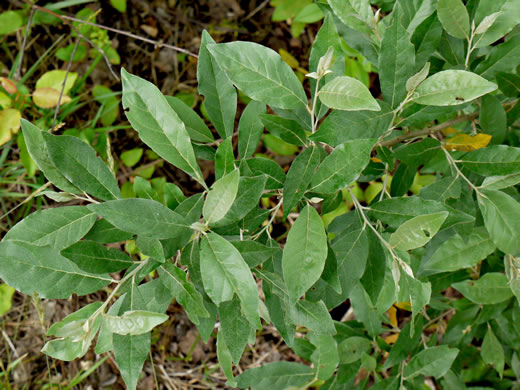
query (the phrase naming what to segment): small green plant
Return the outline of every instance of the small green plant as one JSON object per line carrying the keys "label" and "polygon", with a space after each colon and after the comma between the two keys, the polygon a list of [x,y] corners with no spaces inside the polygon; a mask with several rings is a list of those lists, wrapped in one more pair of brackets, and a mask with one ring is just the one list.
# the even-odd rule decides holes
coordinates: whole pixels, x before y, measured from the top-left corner
{"label": "small green plant", "polygon": [[[317,3],[326,17],[310,52],[310,98],[292,70],[275,51],[251,42],[217,43],[204,31],[198,61],[199,93],[205,97],[204,106],[215,132],[184,102],[163,94],[150,82],[122,70],[122,102],[127,117],[143,142],[163,159],[189,175],[200,192],[187,198],[174,183],[152,183],[136,178],[133,189],[137,197],[124,199],[113,172],[88,144],[73,136],[54,135],[24,120],[21,125],[29,153],[50,182],[62,191],[57,195],[89,204],[48,209],[31,214],[11,229],[0,244],[0,277],[20,292],[55,300],[92,293],[114,285],[105,301],[92,303],[51,326],[43,352],[59,360],[81,358],[96,340],[96,354],[112,351],[127,387],[134,390],[151,345],[151,330],[169,318],[164,314],[173,298],[182,306],[207,343],[218,319],[217,348],[219,363],[231,386],[256,389],[310,388],[331,389],[369,388],[382,389],[423,388],[427,377],[444,388],[464,388],[465,382],[501,388],[518,387],[520,375],[518,320],[520,316],[520,219],[519,76],[515,73],[518,66],[520,3],[515,0],[483,0],[464,3],[460,0],[396,1],[391,12],[383,16],[363,0],[333,0]],[[307,363],[271,362],[234,376],[233,366],[238,364],[247,344],[253,344],[262,323],[273,323],[285,342]],[[364,83],[345,74],[345,58],[351,47],[378,69],[382,99],[375,99]],[[286,173],[275,160],[254,155],[265,130],[299,151]],[[251,99],[238,121],[238,141],[234,147],[237,89]],[[202,174],[196,155],[214,159],[214,183]],[[129,166],[141,157],[142,149],[124,155]],[[125,241],[125,252],[105,245]]]}

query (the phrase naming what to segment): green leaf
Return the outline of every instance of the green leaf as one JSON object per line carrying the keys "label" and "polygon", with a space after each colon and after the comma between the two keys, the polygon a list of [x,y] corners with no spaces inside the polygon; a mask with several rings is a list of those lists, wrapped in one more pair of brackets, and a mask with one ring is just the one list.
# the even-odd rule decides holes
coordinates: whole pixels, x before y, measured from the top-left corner
{"label": "green leaf", "polygon": [[283,201],[284,219],[299,202],[303,197],[305,192],[312,180],[314,173],[320,162],[320,158],[324,151],[319,146],[313,146],[306,149],[296,157],[292,163],[287,175],[284,185],[283,194]]}
{"label": "green leaf", "polygon": [[164,263],[166,259],[165,251],[161,242],[157,239],[152,237],[142,236],[138,236],[136,242],[137,247],[138,247],[141,254],[152,258],[153,261],[161,263]]}
{"label": "green leaf", "polygon": [[307,139],[304,129],[295,121],[274,115],[262,114],[259,117],[263,124],[271,134],[293,145],[306,145]]}
{"label": "green leaf", "polygon": [[0,285],[0,316],[4,315],[6,313],[11,309],[12,305],[12,297],[16,290],[8,285],[4,283],[3,283],[1,284]]}
{"label": "green leaf", "polygon": [[489,54],[485,60],[479,63],[475,69],[475,72],[488,79],[494,79],[498,72],[511,72],[516,68],[519,62],[520,54],[520,35],[515,35],[499,45],[495,46],[490,50]]}
{"label": "green leaf", "polygon": [[[337,76],[344,75],[345,69],[344,53],[341,47],[341,39],[338,34],[333,17],[328,13],[327,13],[312,45],[309,60],[309,70],[316,73],[320,59],[320,58],[324,56],[331,47],[333,50],[333,63],[330,69],[332,73],[325,76],[322,83]],[[316,80],[311,78],[310,83],[311,95],[313,99],[316,87]],[[321,114],[321,108],[318,100],[315,111]]]}
{"label": "green leaf", "polygon": [[153,200],[145,199],[124,199],[89,205],[88,208],[104,218],[120,230],[131,233],[159,239],[163,239],[183,236],[191,234],[191,230],[182,216],[164,206],[160,203]]}
{"label": "green leaf", "polygon": [[455,348],[450,348],[445,345],[440,346],[431,347],[422,351],[415,355],[405,367],[403,374],[406,379],[410,379],[419,375],[432,376],[436,378],[443,377],[450,368],[459,353],[459,350]]}
{"label": "green leaf", "polygon": [[371,204],[369,214],[375,218],[380,220],[383,224],[388,224],[389,227],[397,229],[401,225],[412,218],[416,216],[441,212],[447,210],[443,204],[439,202],[431,200],[426,200],[416,196],[408,197],[386,199],[377,203]]}
{"label": "green leaf", "polygon": [[[113,334],[113,347],[116,362],[124,381],[129,390],[135,390],[145,361],[149,354],[151,343],[151,332],[138,335],[125,335]],[[131,284],[130,291],[126,295],[119,313],[114,313],[114,315],[122,314],[126,311],[131,310],[147,310],[146,301],[135,284]]]}
{"label": "green leaf", "polygon": [[229,382],[230,386],[236,387],[237,385],[232,370],[233,366],[231,354],[227,346],[223,337],[223,333],[219,331],[217,335],[217,356],[219,364]]}
{"label": "green leaf", "polygon": [[403,223],[390,237],[389,243],[395,248],[401,250],[406,251],[422,247],[428,243],[438,231],[448,216],[449,212],[440,212],[438,213],[428,214],[417,216]]}
{"label": "green leaf", "polygon": [[21,13],[14,11],[6,11],[1,13],[0,14],[0,36],[12,33],[18,29],[23,26],[23,19]]}
{"label": "green leaf", "polygon": [[500,250],[507,254],[517,255],[520,254],[520,244],[518,237],[520,234],[520,203],[508,195],[500,191],[484,190],[478,197],[478,203],[484,219],[485,226],[489,233],[492,240]]}
{"label": "green leaf", "polygon": [[143,154],[143,149],[141,148],[133,148],[135,149],[128,150],[122,153],[121,153],[120,157],[125,166],[130,167],[131,167],[138,163],[141,158]]}
{"label": "green leaf", "polygon": [[506,112],[499,100],[495,96],[487,95],[482,98],[479,120],[480,126],[483,132],[492,136],[490,143],[492,145],[499,145],[503,142],[507,134],[507,123]]}
{"label": "green leaf", "polygon": [[445,201],[448,199],[452,198],[456,199],[460,198],[461,192],[461,188],[460,179],[456,176],[447,176],[425,187],[421,188],[419,196],[424,199],[430,200],[434,200]]}
{"label": "green leaf", "polygon": [[504,369],[504,351],[502,345],[493,332],[491,328],[488,323],[488,329],[486,334],[483,340],[481,348],[481,354],[482,358],[485,363],[493,366],[502,378]]}
{"label": "green leaf", "polygon": [[101,85],[97,85],[92,89],[92,93],[97,102],[103,105],[100,119],[103,126],[111,126],[119,116],[119,110],[120,100],[113,91],[109,88],[105,86]]}
{"label": "green leaf", "polygon": [[520,302],[520,259],[515,257],[511,255],[506,255],[504,258],[504,262],[506,274],[509,282],[509,286],[517,299],[518,302]]}
{"label": "green leaf", "polygon": [[222,237],[214,233],[209,233],[203,237],[201,244],[200,269],[205,290],[208,295],[215,304],[220,305],[221,302],[230,301],[236,293],[240,300],[243,312],[247,319],[256,327],[260,327],[260,322],[258,312],[259,301],[256,284],[247,264],[234,246]]}
{"label": "green leaf", "polygon": [[287,389],[300,387],[311,380],[314,374],[312,368],[299,363],[293,362],[280,361],[265,364],[259,367],[249,369],[237,377],[236,380],[239,388],[243,389],[260,390]]}
{"label": "green leaf", "polygon": [[101,317],[98,317],[93,324],[89,324],[88,331],[85,330],[85,326],[89,317],[102,305],[101,302],[95,302],[69,315],[59,323],[55,323],[48,331],[48,335],[54,335],[60,338],[47,342],[42,349],[42,352],[56,359],[70,361],[78,358],[84,356],[87,352],[101,325]]}
{"label": "green leaf", "polygon": [[59,136],[55,136],[48,133],[42,133],[43,138],[47,149],[53,163],[62,174],[76,187],[102,200],[109,200],[121,198],[121,193],[114,177],[107,165],[103,161],[87,143],[76,137],[63,135]]}
{"label": "green leaf", "polygon": [[334,193],[339,190],[346,187],[358,178],[361,173],[368,164],[370,160],[370,152],[375,142],[374,138],[365,140],[355,140],[346,142],[336,147],[332,153],[323,160],[313,178],[312,178],[310,191],[320,193]]}
{"label": "green leaf", "polygon": [[51,208],[34,212],[19,222],[4,236],[4,240],[12,240],[28,242],[38,246],[44,246],[48,245],[58,250],[68,247],[81,239],[89,231],[96,221],[96,215],[86,207],[82,206],[67,206],[69,207]]}
{"label": "green leaf", "polygon": [[127,6],[127,1],[125,0],[110,0],[110,4],[118,11],[122,13],[126,12]]}
{"label": "green leaf", "polygon": [[258,44],[250,42],[231,42],[231,43],[207,45],[208,49],[236,86],[252,99],[272,106],[284,109],[294,109],[302,106],[307,107],[307,98],[300,82],[287,63],[273,50]]}
{"label": "green leaf", "polygon": [[97,291],[111,283],[112,279],[108,274],[102,275],[96,275],[84,271],[71,261],[60,255],[59,250],[46,246],[41,246],[19,241],[4,241],[0,242],[0,260],[3,264],[0,270],[0,277],[8,284],[17,290],[25,294],[31,295],[36,291],[42,298],[57,299],[68,299],[74,292],[78,295],[85,295]]}
{"label": "green leaf", "polygon": [[372,344],[370,340],[364,337],[357,336],[353,336],[345,339],[338,345],[339,359],[341,364],[349,364],[357,361],[361,358],[364,353],[368,353],[372,349]]}
{"label": "green leaf", "polygon": [[363,323],[369,335],[375,337],[382,332],[381,321],[382,323],[382,317],[378,312],[375,305],[372,303],[368,294],[364,289],[361,283],[356,283],[351,289],[349,296],[357,320]]}
{"label": "green leaf", "polygon": [[193,284],[187,280],[186,273],[174,265],[166,261],[158,270],[160,280],[176,299],[178,303],[182,305],[191,321],[197,325],[200,324],[199,317],[209,318],[209,314],[204,305],[202,295],[198,292]]}
{"label": "green leaf", "polygon": [[394,154],[395,158],[408,165],[408,166],[416,168],[428,162],[438,154],[441,150],[441,145],[439,141],[431,138],[427,138],[419,142],[416,142],[399,147],[395,150]]}
{"label": "green leaf", "polygon": [[209,46],[215,43],[208,32],[204,30],[202,36],[197,67],[198,90],[201,95],[205,96],[204,105],[209,117],[217,130],[220,136],[224,139],[231,136],[234,131],[234,121],[236,113],[237,101],[237,93],[231,82],[219,63],[210,53]]}
{"label": "green leaf", "polygon": [[422,270],[429,274],[445,272],[453,272],[460,269],[472,267],[495,251],[496,246],[491,240],[486,230],[482,226],[474,229],[468,237],[464,238],[457,234],[452,236],[441,244],[435,251],[432,256],[421,265]]}
{"label": "green leaf", "polygon": [[234,170],[214,183],[209,192],[205,201],[202,213],[207,224],[209,225],[224,218],[232,206],[236,198],[239,185],[240,173],[239,169],[234,169]]}
{"label": "green leaf", "polygon": [[475,43],[476,47],[484,47],[495,42],[513,29],[517,25],[520,18],[520,4],[514,0],[481,0],[479,3],[474,17],[476,24],[480,24],[488,16],[494,13],[499,13],[494,22],[487,30],[487,31],[477,38]]}
{"label": "green leaf", "polygon": [[501,273],[490,272],[485,274],[475,281],[471,280],[467,280],[452,284],[452,286],[463,294],[466,298],[475,303],[480,304],[489,304],[491,305],[500,303],[509,299],[514,295],[508,285],[507,277]]}
{"label": "green leaf", "polygon": [[269,247],[256,241],[248,240],[243,240],[239,241],[233,241],[232,243],[234,247],[238,249],[244,259],[250,268],[254,268],[259,265],[263,263],[272,257],[274,252],[274,248]]}
{"label": "green leaf", "polygon": [[472,151],[459,158],[466,168],[482,176],[499,176],[520,173],[520,148],[506,145],[494,145],[488,147]]}
{"label": "green leaf", "polygon": [[241,307],[240,302],[235,296],[234,299],[230,301],[222,302],[219,306],[220,326],[218,334],[222,333],[226,344],[232,357],[233,362],[238,365],[241,357],[251,335],[252,333],[256,335],[255,330],[241,312]]}
{"label": "green leaf", "polygon": [[289,321],[295,325],[304,326],[311,331],[318,334],[325,334],[332,335],[336,334],[336,330],[334,326],[334,323],[323,301],[312,302],[307,300],[299,300],[295,305],[287,304],[285,310],[288,310],[289,317]]}
{"label": "green leaf", "polygon": [[444,29],[451,35],[456,38],[463,39],[469,39],[470,29],[470,25],[469,16],[462,0],[439,0],[437,4],[437,15],[442,24]]}
{"label": "green leaf", "polygon": [[326,380],[333,375],[339,362],[338,349],[336,342],[331,335],[321,334],[310,334],[310,340],[316,347],[311,356],[311,361],[313,362],[315,369],[315,377],[320,380]]}
{"label": "green leaf", "polygon": [[73,313],[66,316],[62,321],[55,323],[48,329],[47,334],[49,336],[65,337],[72,336],[80,327],[84,325],[86,321],[93,314],[102,306],[102,302],[94,302],[87,305]]}
{"label": "green leaf", "polygon": [[372,28],[375,28],[374,23],[374,16],[368,0],[328,0],[328,2],[334,12],[344,24],[353,29],[360,32],[369,33],[371,32]]}
{"label": "green leaf", "polygon": [[[291,228],[287,237],[287,241],[283,251],[282,264],[283,274],[288,290],[291,303],[295,303],[319,278],[323,270],[327,254],[327,239],[322,220],[314,208],[310,206],[306,206],[301,212],[296,221]],[[295,272],[298,268],[299,272]]]}
{"label": "green leaf", "polygon": [[151,331],[151,329],[164,322],[169,318],[167,315],[144,310],[133,310],[131,311],[127,311],[121,316],[104,315],[103,320],[104,326],[106,326],[108,330],[116,334],[125,335],[139,335]]}
{"label": "green leaf", "polygon": [[499,87],[500,91],[504,93],[505,96],[510,97],[517,97],[520,93],[520,76],[512,73],[498,72],[496,75],[496,80]]}
{"label": "green leaf", "polygon": [[412,97],[413,101],[419,104],[438,106],[447,106],[463,104],[498,89],[496,85],[474,73],[462,70],[446,70],[437,73],[429,77],[419,85]]}
{"label": "green leaf", "polygon": [[104,219],[98,219],[95,223],[91,229],[83,239],[94,241],[102,244],[119,242],[128,240],[132,238],[133,234],[120,230],[115,227],[106,220]]}
{"label": "green leaf", "polygon": [[401,7],[399,4],[394,7],[391,24],[385,29],[382,40],[378,66],[382,93],[385,100],[392,108],[396,108],[407,96],[406,83],[409,78],[415,74],[415,50],[410,41],[410,35],[403,26],[401,22]]}
{"label": "green leaf", "polygon": [[61,254],[73,262],[85,271],[98,274],[117,272],[125,269],[131,266],[134,262],[126,253],[114,248],[108,248],[103,245],[93,241],[82,240],[67,248],[61,251]]}
{"label": "green leaf", "polygon": [[372,302],[376,302],[383,288],[387,264],[386,251],[378,237],[370,230],[367,232],[368,244],[368,254],[365,267],[364,272],[360,280],[365,290],[372,301]]}
{"label": "green leaf", "polygon": [[[270,159],[262,157],[258,157],[247,160],[244,160],[244,164],[248,167],[252,174],[241,173],[245,176],[254,176],[263,175],[267,176],[267,181],[265,187],[265,189],[269,190],[282,188],[284,184],[286,178],[285,173],[278,163]],[[241,168],[242,171],[242,165]]]}
{"label": "green leaf", "polygon": [[439,46],[443,32],[442,25],[438,18],[436,12],[430,16],[421,23],[412,34],[411,41],[415,47],[415,69],[418,70],[427,62],[437,49]]}
{"label": "green leaf", "polygon": [[414,350],[420,341],[423,334],[422,330],[425,322],[423,317],[418,317],[415,321],[415,323],[409,322],[400,330],[399,337],[390,351],[389,355],[384,364],[384,370],[394,366],[399,363],[408,358],[409,354]]}
{"label": "green leaf", "polygon": [[71,193],[81,193],[81,191],[72,184],[57,168],[54,164],[51,158],[43,137],[43,132],[37,127],[33,125],[25,119],[20,119],[21,126],[28,151],[31,157],[36,163],[39,169],[43,172],[47,179],[62,190]]}
{"label": "green leaf", "polygon": [[264,174],[263,176],[240,177],[238,188],[237,195],[229,210],[223,218],[213,224],[215,226],[225,226],[237,222],[243,218],[252,210],[257,206],[266,185],[267,178]]}
{"label": "green leaf", "polygon": [[317,132],[310,136],[310,139],[316,142],[324,142],[332,146],[336,146],[350,140],[361,139],[379,138],[389,127],[392,121],[393,114],[390,106],[384,102],[377,100],[382,111],[349,111],[335,110],[330,113],[321,124]]}
{"label": "green leaf", "polygon": [[321,102],[330,108],[349,111],[367,110],[374,111],[379,111],[380,108],[368,89],[363,83],[353,78],[346,76],[339,76],[334,79],[326,83],[319,91],[319,97]]}
{"label": "green leaf", "polygon": [[264,127],[260,119],[260,115],[265,113],[266,109],[265,104],[257,102],[253,100],[247,105],[242,114],[239,122],[238,131],[238,148],[240,159],[245,159],[251,157],[255,152],[261,137]]}
{"label": "green leaf", "polygon": [[263,138],[263,143],[265,147],[271,151],[276,155],[285,156],[290,156],[295,155],[298,151],[298,147],[270,134],[265,134]]}
{"label": "green leaf", "polygon": [[132,126],[139,134],[140,139],[160,156],[192,177],[205,187],[205,183],[200,170],[197,164],[188,133],[184,124],[173,110],[165,96],[152,83],[131,74],[122,69],[123,99],[123,106],[126,111],[126,115]]}
{"label": "green leaf", "polygon": [[221,178],[234,170],[234,159],[232,139],[228,138],[221,143],[218,147],[217,151],[215,155],[215,181]]}
{"label": "green leaf", "polygon": [[[199,142],[214,142],[214,137],[210,130],[205,123],[196,112],[179,98],[171,96],[166,96],[166,100],[170,106],[175,112],[179,118],[184,124],[191,140]],[[205,103],[207,109],[208,103]]]}
{"label": "green leaf", "polygon": [[505,176],[487,176],[481,186],[482,189],[491,190],[499,190],[505,188],[517,185],[520,181],[520,174],[513,174]]}

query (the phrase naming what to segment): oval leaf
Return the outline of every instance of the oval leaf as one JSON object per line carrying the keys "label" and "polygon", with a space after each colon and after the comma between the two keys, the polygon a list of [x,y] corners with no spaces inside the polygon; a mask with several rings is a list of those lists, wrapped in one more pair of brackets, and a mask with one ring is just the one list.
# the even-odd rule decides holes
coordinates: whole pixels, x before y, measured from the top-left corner
{"label": "oval leaf", "polygon": [[295,303],[319,278],[324,268],[325,262],[327,255],[327,239],[322,220],[316,210],[312,206],[307,206],[301,213],[289,232],[283,253],[282,262],[283,275],[287,285],[291,302]]}
{"label": "oval leaf", "polygon": [[122,101],[128,118],[132,126],[138,133],[143,142],[163,158],[175,166],[184,171],[204,186],[205,184],[192,147],[189,136],[184,124],[179,118],[159,89],[149,82],[131,74],[122,69],[123,97]]}
{"label": "oval leaf", "polygon": [[429,214],[417,216],[407,221],[398,228],[390,237],[390,245],[400,250],[406,251],[422,247],[428,243],[438,231],[448,216],[449,212],[438,212],[440,213]]}
{"label": "oval leaf", "polygon": [[493,91],[497,89],[497,85],[488,81],[482,77],[474,73],[462,70],[446,70],[435,74],[429,77],[420,84],[413,95],[413,101],[419,104],[437,106],[447,106],[463,104]]}
{"label": "oval leaf", "polygon": [[361,110],[380,111],[380,108],[368,89],[363,83],[351,77],[345,76],[339,76],[324,85],[319,91],[319,97],[321,102],[330,108],[348,111],[357,111]]}
{"label": "oval leaf", "polygon": [[258,44],[250,42],[233,42],[222,44],[212,44],[207,46],[209,50],[234,84],[248,96],[257,101],[276,107],[284,109],[294,109],[300,106],[307,107],[307,98],[300,82],[287,63],[273,50]]}

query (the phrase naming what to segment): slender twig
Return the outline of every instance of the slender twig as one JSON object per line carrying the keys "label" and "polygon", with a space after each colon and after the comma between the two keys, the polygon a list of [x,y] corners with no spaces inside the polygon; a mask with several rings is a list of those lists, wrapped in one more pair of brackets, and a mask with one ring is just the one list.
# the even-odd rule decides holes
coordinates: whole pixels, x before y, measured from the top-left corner
{"label": "slender twig", "polygon": [[265,0],[252,11],[243,19],[242,20],[243,23],[251,18],[263,8],[268,4],[270,0]]}
{"label": "slender twig", "polygon": [[79,23],[95,27],[115,33],[121,35],[127,36],[137,40],[143,41],[154,45],[159,48],[163,47],[171,49],[188,55],[193,57],[198,58],[198,55],[187,50],[179,47],[143,37],[129,32],[111,27],[106,26],[99,24],[86,21],[65,15],[59,15],[43,7],[33,4],[33,7],[43,12],[49,13],[61,19]]}
{"label": "slender twig", "polygon": [[54,131],[55,126],[61,103],[65,88],[67,80],[72,64],[74,58],[80,42],[82,38],[78,36],[70,59],[69,59],[65,73],[64,79],[62,85],[56,108],[54,113],[51,131]]}
{"label": "slender twig", "polygon": [[250,237],[254,240],[258,239],[264,231],[268,231],[269,228],[272,224],[278,212],[278,211],[282,205],[282,200],[280,200],[276,206],[271,209],[272,211],[272,215],[270,219],[266,225],[257,233],[254,236]]}
{"label": "slender twig", "polygon": [[20,57],[14,77],[14,78],[17,82],[20,78],[22,65],[24,54],[25,48],[26,46],[32,20],[35,12],[35,8],[32,8],[29,16],[22,44],[20,51]]}
{"label": "slender twig", "polygon": [[[453,126],[459,123],[467,121],[473,120],[479,117],[480,112],[473,112],[473,113],[462,115],[450,120],[434,126],[406,133],[394,138],[378,143],[374,146],[374,149],[380,146],[389,147],[393,146],[403,141],[410,139],[417,138],[429,135]],[[515,105],[519,99],[509,102],[503,104],[503,107],[506,109],[511,106]]]}
{"label": "slender twig", "polygon": [[47,182],[42,186],[32,193],[22,202],[17,205],[6,213],[0,217],[0,221],[1,220],[23,205],[28,202],[35,197],[40,193],[46,189],[52,184],[51,182]]}
{"label": "slender twig", "polygon": [[[83,34],[82,34],[80,30],[67,20],[67,18],[63,15],[58,14],[52,11],[42,7],[36,5],[30,0],[23,0],[31,6],[33,10],[39,10],[46,13],[58,18],[68,25],[73,30],[83,39],[87,42],[102,55],[106,63],[109,70],[115,79],[119,81],[119,78],[117,74],[114,70],[107,55],[105,51],[93,42]],[[87,22],[77,19],[77,22],[85,23]]]}
{"label": "slender twig", "polygon": [[455,160],[453,158],[449,152],[442,147],[441,147],[449,163],[454,169],[456,172],[457,176],[462,178],[470,187],[472,189],[479,195],[481,195],[481,194],[478,188],[464,175],[458,167]]}
{"label": "slender twig", "polygon": [[399,143],[406,140],[421,137],[432,134],[462,122],[475,119],[479,116],[479,112],[474,112],[474,113],[463,115],[443,123],[427,128],[410,132],[391,139],[381,142],[373,147],[375,148],[379,146],[390,147]]}

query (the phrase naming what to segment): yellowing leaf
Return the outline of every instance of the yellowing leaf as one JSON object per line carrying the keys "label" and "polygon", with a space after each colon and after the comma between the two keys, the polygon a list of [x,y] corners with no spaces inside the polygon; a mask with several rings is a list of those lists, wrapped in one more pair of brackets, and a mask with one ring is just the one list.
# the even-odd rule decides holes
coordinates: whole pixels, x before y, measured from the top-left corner
{"label": "yellowing leaf", "polygon": [[17,133],[20,127],[21,113],[17,110],[13,108],[8,108],[0,111],[0,145],[7,143],[12,137],[12,135]]}
{"label": "yellowing leaf", "polygon": [[390,345],[391,344],[395,344],[399,337],[399,334],[397,333],[384,337],[383,339],[386,343]]}
{"label": "yellowing leaf", "polygon": [[5,93],[0,91],[0,108],[9,108],[11,105],[12,101],[10,97],[6,94]]}
{"label": "yellowing leaf", "polygon": [[396,303],[395,306],[396,307],[402,310],[409,311],[410,311],[411,313],[412,309],[410,302],[399,302],[401,303]]}
{"label": "yellowing leaf", "polygon": [[376,157],[371,157],[371,160],[375,163],[382,163],[382,160]]}
{"label": "yellowing leaf", "polygon": [[474,136],[466,134],[458,134],[451,138],[445,141],[444,148],[451,151],[455,150],[460,151],[471,151],[482,148],[486,147],[489,143],[492,137],[493,136],[484,133],[480,133]]}
{"label": "yellowing leaf", "polygon": [[279,49],[279,53],[282,58],[291,68],[296,69],[299,67],[299,63],[297,59],[284,49]]}
{"label": "yellowing leaf", "polygon": [[[33,102],[40,108],[52,108],[57,106],[59,99],[60,93],[57,89],[48,87],[42,87],[44,88],[39,88],[34,91],[33,96]],[[71,98],[69,96],[63,95],[61,100],[61,104],[65,104],[71,102]]]}
{"label": "yellowing leaf", "polygon": [[[43,88],[53,88],[59,91],[61,90],[63,82],[67,73],[65,70],[53,70],[43,74],[36,83],[36,89]],[[69,72],[67,76],[65,84],[64,95],[67,95],[73,86],[76,80],[77,80],[78,74],[74,72]]]}
{"label": "yellowing leaf", "polygon": [[458,133],[459,131],[451,127],[449,127],[442,130],[441,131],[444,136],[449,136]]}
{"label": "yellowing leaf", "polygon": [[397,309],[393,306],[392,306],[388,309],[387,313],[390,321],[393,326],[396,327],[398,326],[397,317]]}

